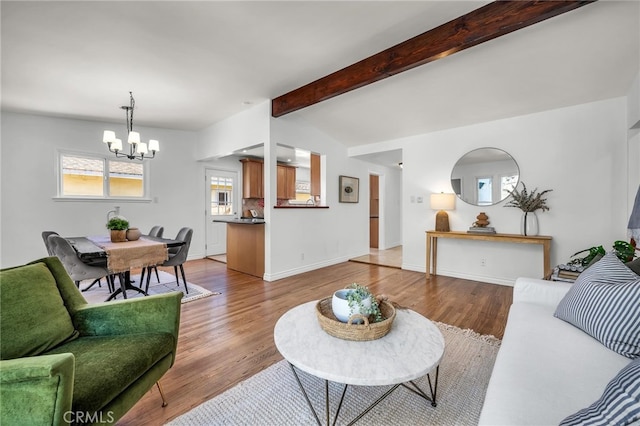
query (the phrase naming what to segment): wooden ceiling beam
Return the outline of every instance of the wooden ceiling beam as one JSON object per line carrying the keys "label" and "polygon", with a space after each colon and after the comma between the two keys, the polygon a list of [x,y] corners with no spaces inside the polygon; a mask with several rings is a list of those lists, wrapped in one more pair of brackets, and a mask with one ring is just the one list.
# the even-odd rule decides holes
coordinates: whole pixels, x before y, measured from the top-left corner
{"label": "wooden ceiling beam", "polygon": [[452,54],[578,8],[596,0],[576,1],[517,1],[495,1],[462,16],[335,72],[278,97],[272,100],[272,117],[279,117],[317,103],[422,65],[448,56]]}

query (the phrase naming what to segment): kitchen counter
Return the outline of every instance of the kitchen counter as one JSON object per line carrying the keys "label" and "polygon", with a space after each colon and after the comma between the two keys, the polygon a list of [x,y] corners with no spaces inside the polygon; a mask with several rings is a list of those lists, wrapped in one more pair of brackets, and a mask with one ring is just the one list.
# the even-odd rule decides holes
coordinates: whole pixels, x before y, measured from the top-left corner
{"label": "kitchen counter", "polygon": [[[265,258],[264,237],[265,223],[264,219],[252,218],[242,219],[234,218],[214,220],[214,222],[219,222],[226,223],[227,268],[261,278],[263,278],[265,266]],[[263,225],[261,226],[244,226],[246,225]]]}
{"label": "kitchen counter", "polygon": [[238,224],[255,225],[264,224],[265,222],[264,218],[231,218],[227,219],[214,219],[213,222],[216,222],[232,224]]}

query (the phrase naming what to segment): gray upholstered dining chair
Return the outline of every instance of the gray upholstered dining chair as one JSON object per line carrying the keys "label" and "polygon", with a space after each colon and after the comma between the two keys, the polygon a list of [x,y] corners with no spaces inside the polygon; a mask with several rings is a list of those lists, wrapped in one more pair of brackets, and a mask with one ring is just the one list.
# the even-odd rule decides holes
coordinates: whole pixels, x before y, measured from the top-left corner
{"label": "gray upholstered dining chair", "polygon": [[[42,231],[42,237],[49,256],[56,256],[51,247],[48,238],[51,235],[60,235],[54,231]],[[101,288],[101,278],[96,278],[91,284],[81,291],[87,291],[96,284]],[[111,289],[111,283],[107,279],[109,288]]]}
{"label": "gray upholstered dining chair", "polygon": [[[92,279],[95,280],[105,277],[108,283],[110,291],[113,291],[114,286],[113,279],[106,267],[100,266],[94,266],[86,264],[79,259],[74,249],[66,239],[56,234],[47,237],[48,244],[52,251],[52,255],[58,257],[62,263],[65,269],[79,289],[80,281]],[[94,282],[89,287],[96,283]]]}
{"label": "gray upholstered dining chair", "polygon": [[[193,232],[192,228],[184,227],[179,230],[175,240],[184,241],[184,244],[178,247],[172,247],[168,248],[169,259],[159,266],[166,267],[173,265],[178,287],[179,285],[178,266],[180,270],[184,285],[186,294],[188,294],[188,290],[183,264],[186,261]],[[150,268],[147,268],[147,279],[145,292],[148,290],[150,279]]]}
{"label": "gray upholstered dining chair", "polygon": [[[158,284],[160,281],[158,271],[156,266],[152,266],[147,268],[143,268],[141,272],[140,283],[140,288],[142,288],[146,271],[150,274],[151,270],[155,270],[156,277]],[[149,236],[161,238],[163,237],[164,227],[157,225],[152,227],[148,234]],[[148,289],[148,284],[147,287]]]}
{"label": "gray upholstered dining chair", "polygon": [[49,256],[54,256],[54,255],[51,249],[48,241],[48,237],[51,235],[59,235],[57,232],[53,231],[43,231],[42,233],[42,237]]}
{"label": "gray upholstered dining chair", "polygon": [[156,225],[157,226],[153,226],[149,232],[148,236],[160,237],[160,239],[163,235],[164,229],[162,226]]}

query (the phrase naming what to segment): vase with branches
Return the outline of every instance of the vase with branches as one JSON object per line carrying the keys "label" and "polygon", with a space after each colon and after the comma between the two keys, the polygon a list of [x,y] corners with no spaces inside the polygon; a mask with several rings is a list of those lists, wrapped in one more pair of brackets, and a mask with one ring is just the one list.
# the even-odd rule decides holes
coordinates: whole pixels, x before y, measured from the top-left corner
{"label": "vase with branches", "polygon": [[519,191],[516,186],[513,190],[507,192],[513,197],[505,205],[505,207],[513,207],[518,208],[523,211],[521,223],[521,233],[526,236],[529,235],[537,235],[538,229],[537,217],[535,213],[538,210],[546,211],[550,210],[547,204],[547,199],[543,196],[553,190],[550,189],[539,192],[537,188],[531,191],[527,190],[525,183],[521,181],[523,190]]}

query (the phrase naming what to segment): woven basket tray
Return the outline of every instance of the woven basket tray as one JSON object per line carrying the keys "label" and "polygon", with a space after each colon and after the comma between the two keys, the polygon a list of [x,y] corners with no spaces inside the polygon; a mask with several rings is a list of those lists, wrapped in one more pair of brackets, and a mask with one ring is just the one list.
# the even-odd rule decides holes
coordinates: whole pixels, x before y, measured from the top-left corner
{"label": "woven basket tray", "polygon": [[319,301],[316,306],[316,312],[319,323],[322,329],[332,336],[346,340],[361,341],[365,341],[378,339],[386,335],[390,330],[396,315],[395,307],[390,303],[386,301],[380,302],[380,309],[384,320],[376,323],[369,323],[368,319],[361,315],[355,315],[350,318],[350,321],[355,318],[364,319],[364,324],[360,324],[344,323],[336,319],[333,313],[332,306],[332,298],[328,297]]}

